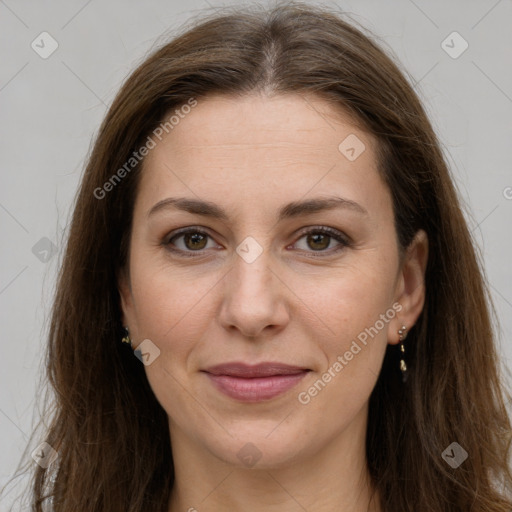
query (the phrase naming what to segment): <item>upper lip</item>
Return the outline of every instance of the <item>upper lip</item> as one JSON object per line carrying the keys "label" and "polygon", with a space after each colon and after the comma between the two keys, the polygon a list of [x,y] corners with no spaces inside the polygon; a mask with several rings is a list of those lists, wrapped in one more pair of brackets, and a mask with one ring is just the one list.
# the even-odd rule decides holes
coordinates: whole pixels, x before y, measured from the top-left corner
{"label": "upper lip", "polygon": [[204,371],[213,375],[222,375],[243,378],[250,378],[265,377],[279,375],[291,375],[310,370],[308,368],[293,366],[277,362],[266,362],[254,365],[250,365],[242,362],[233,362],[216,365],[208,368]]}

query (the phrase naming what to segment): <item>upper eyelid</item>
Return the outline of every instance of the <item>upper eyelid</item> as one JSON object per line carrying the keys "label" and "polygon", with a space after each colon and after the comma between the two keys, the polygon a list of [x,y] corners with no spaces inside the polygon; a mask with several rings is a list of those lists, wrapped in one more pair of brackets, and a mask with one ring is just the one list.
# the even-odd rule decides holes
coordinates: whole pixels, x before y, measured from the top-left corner
{"label": "upper eyelid", "polygon": [[207,236],[214,239],[214,237],[207,229],[197,226],[191,226],[175,230],[169,234],[164,237],[164,241],[167,243],[174,238],[190,233],[199,233]]}

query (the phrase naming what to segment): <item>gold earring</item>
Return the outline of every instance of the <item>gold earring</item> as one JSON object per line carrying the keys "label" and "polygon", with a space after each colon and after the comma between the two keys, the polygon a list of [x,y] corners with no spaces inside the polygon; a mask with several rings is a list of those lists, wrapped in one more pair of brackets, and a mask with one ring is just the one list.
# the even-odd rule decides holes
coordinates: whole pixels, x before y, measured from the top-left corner
{"label": "gold earring", "polygon": [[403,342],[407,335],[407,330],[406,326],[402,325],[402,327],[398,330],[400,345],[401,356],[400,363],[400,369],[402,373],[402,382],[406,383],[408,376],[408,371],[407,366],[405,360],[405,348]]}
{"label": "gold earring", "polygon": [[132,346],[132,341],[129,335],[129,331],[128,327],[125,326],[124,328],[123,326],[124,334],[121,340],[124,343],[126,343]]}

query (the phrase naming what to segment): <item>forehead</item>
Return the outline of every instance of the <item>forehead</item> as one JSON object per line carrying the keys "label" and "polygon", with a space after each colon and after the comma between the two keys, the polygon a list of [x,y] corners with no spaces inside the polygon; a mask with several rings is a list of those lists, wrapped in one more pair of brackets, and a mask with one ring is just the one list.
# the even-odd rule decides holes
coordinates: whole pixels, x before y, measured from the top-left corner
{"label": "forehead", "polygon": [[350,117],[321,98],[295,94],[270,97],[259,95],[248,95],[243,97],[214,96],[198,100],[197,105],[186,114],[182,112],[179,118],[146,157],[139,193],[142,203],[156,202],[171,194],[191,195],[234,204],[241,201],[254,206],[280,204],[287,199],[294,200],[309,193],[337,193],[358,201],[386,207],[389,200],[388,192],[377,170],[375,138],[355,125]]}
{"label": "forehead", "polygon": [[217,95],[199,100],[197,105],[187,114],[183,114],[180,119],[174,118],[176,123],[168,137],[164,135],[163,146],[171,146],[174,152],[208,149],[211,154],[217,149],[236,151],[244,151],[249,147],[256,149],[256,145],[263,152],[289,146],[300,155],[316,151],[339,156],[340,136],[356,132],[370,143],[374,143],[373,138],[357,127],[352,119],[339,108],[335,110],[332,105],[319,97],[294,94],[278,95],[270,97],[257,94],[252,94],[241,97]]}

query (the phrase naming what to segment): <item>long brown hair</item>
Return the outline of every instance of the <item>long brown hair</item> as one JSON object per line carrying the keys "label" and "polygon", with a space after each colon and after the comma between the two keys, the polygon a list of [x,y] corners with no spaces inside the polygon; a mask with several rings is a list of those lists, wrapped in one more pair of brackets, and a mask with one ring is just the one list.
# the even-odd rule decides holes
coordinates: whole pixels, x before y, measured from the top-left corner
{"label": "long brown hair", "polygon": [[[407,340],[407,360],[410,376],[405,386],[400,382],[396,347],[388,346],[382,369],[370,399],[367,439],[367,464],[385,512],[509,512],[512,507],[509,456],[511,428],[505,405],[508,401],[497,360],[492,316],[493,308],[480,257],[466,223],[462,208],[438,141],[415,91],[393,60],[361,29],[334,10],[290,2],[273,8],[233,8],[196,20],[181,34],[151,54],[127,79],[101,126],[79,189],[53,308],[47,356],[47,374],[55,396],[45,440],[59,452],[57,461],[47,469],[36,467],[32,489],[33,510],[40,512],[46,496],[52,496],[54,512],[166,512],[174,477],[167,416],[151,391],[142,365],[120,341],[122,327],[116,276],[126,263],[133,207],[143,159],[109,187],[104,187],[169,113],[194,98],[197,102],[211,94],[244,95],[257,90],[275,94],[312,93],[349,113],[379,140],[379,169],[391,191],[400,248],[403,252],[421,227],[429,237],[429,259],[426,271],[426,303]],[[459,468],[451,468],[441,455],[452,442],[460,443],[469,456]]]}

